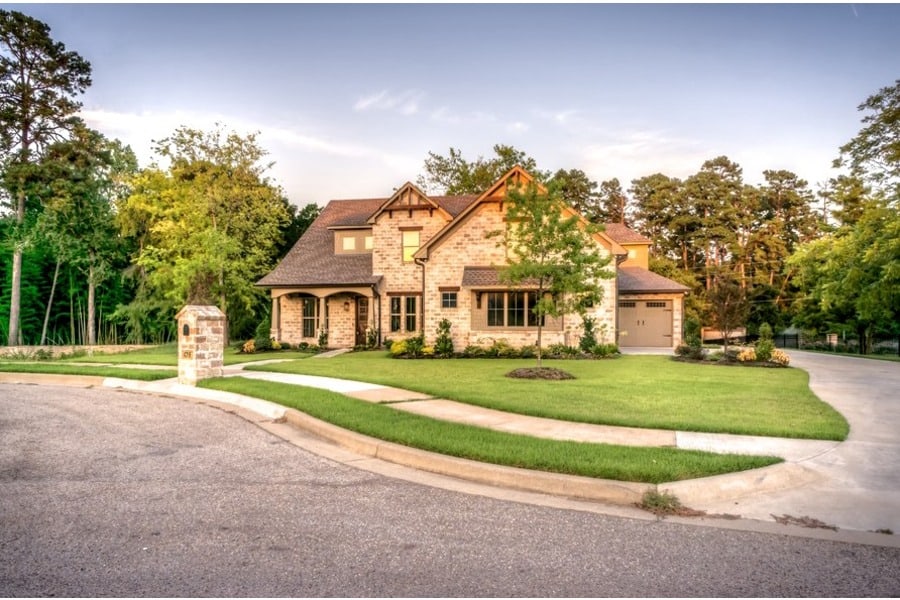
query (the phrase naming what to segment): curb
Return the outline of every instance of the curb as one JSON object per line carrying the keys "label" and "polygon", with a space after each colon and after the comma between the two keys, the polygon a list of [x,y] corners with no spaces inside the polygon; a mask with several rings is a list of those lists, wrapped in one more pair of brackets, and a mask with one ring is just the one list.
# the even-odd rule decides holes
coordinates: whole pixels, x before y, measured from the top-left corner
{"label": "curb", "polygon": [[632,504],[640,502],[644,493],[656,489],[655,485],[550,473],[491,464],[433,453],[373,438],[346,430],[314,418],[294,409],[286,409],[285,416],[287,423],[335,443],[357,454],[387,461],[416,469],[484,484],[567,497],[608,502],[618,504]]}

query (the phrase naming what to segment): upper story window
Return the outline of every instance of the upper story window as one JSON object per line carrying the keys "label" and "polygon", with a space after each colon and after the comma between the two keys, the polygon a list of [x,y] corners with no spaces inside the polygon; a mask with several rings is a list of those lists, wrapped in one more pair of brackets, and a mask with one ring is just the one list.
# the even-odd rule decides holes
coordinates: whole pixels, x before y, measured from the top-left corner
{"label": "upper story window", "polygon": [[373,248],[373,238],[371,229],[364,229],[360,230],[339,230],[335,231],[335,254],[348,254],[371,253]]}
{"label": "upper story window", "polygon": [[403,262],[413,262],[413,255],[420,249],[421,232],[418,228],[414,230],[401,230],[402,240],[402,252]]}

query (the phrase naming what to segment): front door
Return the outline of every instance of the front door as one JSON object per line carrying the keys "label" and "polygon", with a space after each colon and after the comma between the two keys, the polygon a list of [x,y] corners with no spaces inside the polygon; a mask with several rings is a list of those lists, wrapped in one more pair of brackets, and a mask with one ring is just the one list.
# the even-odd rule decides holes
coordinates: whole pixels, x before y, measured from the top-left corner
{"label": "front door", "polygon": [[366,331],[369,320],[369,298],[359,295],[356,299],[355,346],[366,346]]}

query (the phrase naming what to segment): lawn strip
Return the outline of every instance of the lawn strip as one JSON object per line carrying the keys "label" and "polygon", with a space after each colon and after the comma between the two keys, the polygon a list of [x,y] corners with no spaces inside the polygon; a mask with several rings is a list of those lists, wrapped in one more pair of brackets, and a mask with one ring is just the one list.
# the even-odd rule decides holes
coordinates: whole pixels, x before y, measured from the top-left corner
{"label": "lawn strip", "polygon": [[307,360],[268,365],[250,365],[247,370],[309,374],[358,380],[395,387],[511,413],[583,423],[685,431],[844,441],[850,429],[845,419],[834,408],[818,399],[808,387],[808,374],[802,370],[701,365],[676,362],[665,356],[625,356],[612,360],[566,360],[544,361],[545,365],[561,368],[578,377],[568,381],[513,380],[504,375],[515,368],[534,365],[534,360],[488,359],[419,360],[390,359],[382,351],[344,354],[327,360]]}
{"label": "lawn strip", "polygon": [[339,427],[375,438],[441,454],[489,463],[535,470],[631,482],[658,483],[703,477],[762,467],[781,462],[780,458],[724,454],[666,448],[648,448],[549,440],[495,431],[468,425],[445,422],[350,398],[333,392],[279,383],[232,377],[206,380],[199,383],[201,387],[237,393],[270,401],[295,409]]}
{"label": "lawn strip", "polygon": [[[120,353],[109,353],[95,352],[89,356],[81,352],[76,355],[63,357],[59,362],[88,362],[126,364],[140,364],[176,367],[178,362],[177,351],[177,344],[165,344],[150,348],[146,348]],[[223,357],[225,366],[274,359],[298,359],[312,356],[312,354],[293,350],[248,354],[243,353],[233,348],[226,348]]]}
{"label": "lawn strip", "polygon": [[173,369],[132,369],[125,367],[68,365],[64,363],[54,362],[28,363],[16,361],[17,362],[0,362],[0,372],[72,375],[119,378],[146,381],[153,381],[177,377],[177,370]]}

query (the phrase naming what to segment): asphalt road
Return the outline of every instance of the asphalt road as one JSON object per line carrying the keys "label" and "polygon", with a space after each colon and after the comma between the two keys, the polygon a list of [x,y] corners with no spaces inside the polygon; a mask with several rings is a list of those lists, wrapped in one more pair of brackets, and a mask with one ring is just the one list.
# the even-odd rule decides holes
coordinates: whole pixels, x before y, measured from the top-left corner
{"label": "asphalt road", "polygon": [[419,485],[336,463],[296,447],[245,420],[212,407],[183,400],[118,391],[0,384],[0,593],[4,596],[570,596],[895,596],[900,594],[900,549],[627,518],[516,503]]}

